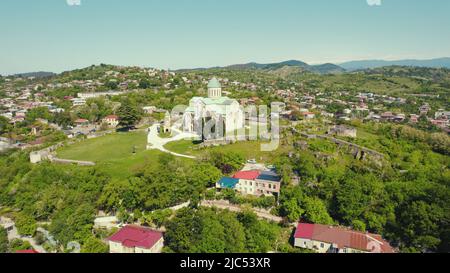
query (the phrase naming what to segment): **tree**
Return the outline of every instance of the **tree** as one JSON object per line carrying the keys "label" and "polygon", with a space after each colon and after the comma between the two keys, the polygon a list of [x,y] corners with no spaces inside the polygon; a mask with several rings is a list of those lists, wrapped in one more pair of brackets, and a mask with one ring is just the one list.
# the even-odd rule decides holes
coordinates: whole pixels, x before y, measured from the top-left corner
{"label": "tree", "polygon": [[9,121],[6,117],[0,116],[0,135],[8,133],[12,128],[12,127],[9,122]]}
{"label": "tree", "polygon": [[214,151],[210,153],[209,153],[205,159],[205,161],[211,162],[215,167],[219,169],[225,174],[229,174],[236,170],[240,169],[245,160],[243,156],[240,153],[230,152]]}
{"label": "tree", "polygon": [[48,108],[46,107],[36,107],[38,108],[34,108],[28,111],[26,116],[26,120],[28,123],[32,123],[37,119],[39,118],[49,120],[51,117],[51,115]]}
{"label": "tree", "polygon": [[116,90],[118,88],[118,84],[117,81],[113,80],[111,80],[107,82],[106,81],[105,86],[108,88],[112,90]]}
{"label": "tree", "polygon": [[128,100],[125,100],[117,110],[117,114],[119,118],[119,125],[126,128],[129,128],[133,126],[141,119],[142,115],[141,111],[134,105]]}
{"label": "tree", "polygon": [[82,253],[107,253],[109,249],[108,245],[104,243],[100,240],[92,236],[91,236],[85,240],[85,242],[82,247],[81,252]]}
{"label": "tree", "polygon": [[306,204],[304,205],[305,211],[305,217],[307,221],[318,224],[331,225],[333,224],[333,220],[329,214],[325,205],[320,199],[316,198],[306,198],[304,202]]}
{"label": "tree", "polygon": [[149,88],[151,84],[149,80],[147,79],[141,79],[139,82],[139,88],[143,89],[147,89]]}
{"label": "tree", "polygon": [[9,246],[8,235],[6,229],[4,229],[1,225],[0,228],[0,253],[7,253],[8,251]]}
{"label": "tree", "polygon": [[32,248],[31,244],[27,241],[24,241],[20,239],[13,239],[10,243],[10,251],[13,252],[14,252],[22,250],[27,250],[32,249]]}
{"label": "tree", "polygon": [[18,213],[15,218],[15,222],[17,229],[19,233],[20,234],[24,236],[34,236],[35,233],[37,228],[35,219],[28,215],[24,213]]}
{"label": "tree", "polygon": [[283,208],[284,212],[290,222],[296,222],[300,220],[302,215],[303,215],[304,211],[299,205],[296,199],[292,198],[285,202],[284,201]]}
{"label": "tree", "polygon": [[435,251],[440,242],[439,235],[439,225],[444,219],[444,210],[435,204],[428,204],[422,201],[417,201],[409,204],[402,208],[399,217],[398,225],[401,230],[406,242],[408,242],[419,251],[423,252],[426,251]]}

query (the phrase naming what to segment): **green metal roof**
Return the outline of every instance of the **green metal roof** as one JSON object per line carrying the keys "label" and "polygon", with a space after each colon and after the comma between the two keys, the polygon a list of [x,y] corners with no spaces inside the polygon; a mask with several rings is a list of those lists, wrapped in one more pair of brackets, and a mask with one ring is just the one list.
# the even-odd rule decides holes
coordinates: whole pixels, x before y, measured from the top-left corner
{"label": "green metal roof", "polygon": [[208,88],[221,88],[221,83],[217,80],[218,79],[214,77],[214,78],[211,79],[208,84]]}

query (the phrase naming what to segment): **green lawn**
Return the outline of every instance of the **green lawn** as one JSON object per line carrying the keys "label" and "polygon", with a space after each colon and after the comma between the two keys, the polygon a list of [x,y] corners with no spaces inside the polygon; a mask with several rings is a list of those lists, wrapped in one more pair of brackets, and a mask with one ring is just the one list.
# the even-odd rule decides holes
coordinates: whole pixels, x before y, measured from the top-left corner
{"label": "green lawn", "polygon": [[[107,171],[115,178],[127,178],[136,170],[144,166],[151,165],[156,162],[161,152],[154,150],[146,151],[146,132],[141,132],[121,133],[117,133],[93,139],[87,140],[68,146],[62,148],[57,151],[58,157],[67,159],[93,161]],[[136,154],[133,154],[133,150],[136,145]]]}
{"label": "green lawn", "polygon": [[[93,139],[83,141],[60,148],[57,152],[58,158],[88,161],[93,161],[104,170],[108,172],[113,178],[122,179],[126,179],[136,171],[145,167],[150,167],[156,165],[159,156],[162,152],[155,150],[146,150],[146,132],[140,130],[139,132],[123,133],[116,133]],[[196,156],[199,157],[209,151],[230,151],[239,153],[247,159],[255,159],[260,162],[270,163],[282,153],[286,151],[286,147],[281,147],[275,151],[271,152],[262,152],[260,148],[261,141],[240,142],[224,146],[198,149],[199,145],[191,141],[178,141],[169,143],[165,147],[169,150],[177,153]],[[180,158],[188,164],[192,162],[190,159]],[[133,147],[136,147],[136,153],[133,155]]]}
{"label": "green lawn", "polygon": [[288,148],[280,146],[277,150],[270,152],[262,152],[260,146],[262,142],[258,141],[248,141],[238,142],[234,144],[226,145],[222,146],[199,149],[199,145],[194,143],[191,141],[184,140],[182,141],[172,142],[165,145],[165,148],[173,152],[187,155],[200,156],[210,151],[222,151],[227,152],[227,151],[239,153],[246,159],[255,159],[260,162],[264,162],[268,163],[273,161],[275,159],[281,154],[287,151]]}

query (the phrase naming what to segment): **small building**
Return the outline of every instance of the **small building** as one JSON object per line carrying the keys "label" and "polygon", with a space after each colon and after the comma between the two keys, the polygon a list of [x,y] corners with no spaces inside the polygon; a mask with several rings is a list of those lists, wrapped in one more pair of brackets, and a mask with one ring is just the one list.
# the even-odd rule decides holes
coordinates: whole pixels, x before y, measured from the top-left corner
{"label": "small building", "polygon": [[435,114],[435,119],[446,119],[450,120],[450,111],[446,111],[443,109],[439,109]]}
{"label": "small building", "polygon": [[108,127],[113,128],[117,127],[119,124],[119,117],[115,115],[108,115],[110,116],[106,116],[101,122],[108,125]]}
{"label": "small building", "polygon": [[412,114],[410,116],[410,122],[413,123],[418,123],[420,117],[418,115]]}
{"label": "small building", "polygon": [[107,216],[103,217],[99,217],[94,220],[94,228],[103,229],[109,230],[117,226],[119,223],[120,222],[116,216]]}
{"label": "small building", "polygon": [[86,104],[86,99],[82,98],[73,98],[72,100],[71,98],[72,104],[74,107],[81,106],[87,105]]}
{"label": "small building", "polygon": [[313,119],[315,118],[315,114],[311,112],[301,112],[300,115],[305,119]]}
{"label": "small building", "polygon": [[294,234],[294,246],[297,247],[313,250],[319,253],[394,253],[394,250],[387,241],[384,240],[380,235],[354,231],[350,229],[339,227],[315,224],[299,223]]}
{"label": "small building", "polygon": [[159,231],[152,230],[152,229],[139,226],[131,225],[127,225],[110,237],[108,239],[109,243],[110,253],[160,253],[164,245],[163,233]]}
{"label": "small building", "polygon": [[76,119],[74,123],[78,126],[88,126],[89,124],[89,120],[83,119]]}
{"label": "small building", "polygon": [[423,105],[419,108],[420,115],[427,115],[430,110],[431,112],[431,108],[429,104],[427,103]]}
{"label": "small building", "polygon": [[381,119],[384,121],[389,121],[393,119],[394,117],[393,113],[391,112],[385,112],[381,114]]}

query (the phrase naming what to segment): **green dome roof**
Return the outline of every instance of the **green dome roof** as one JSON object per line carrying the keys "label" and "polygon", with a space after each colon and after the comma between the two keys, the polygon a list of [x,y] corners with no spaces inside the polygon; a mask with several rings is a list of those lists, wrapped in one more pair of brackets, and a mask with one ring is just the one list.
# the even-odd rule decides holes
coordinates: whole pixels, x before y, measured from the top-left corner
{"label": "green dome roof", "polygon": [[214,78],[211,79],[208,84],[208,88],[221,88],[221,83],[217,80],[218,79],[214,77]]}

